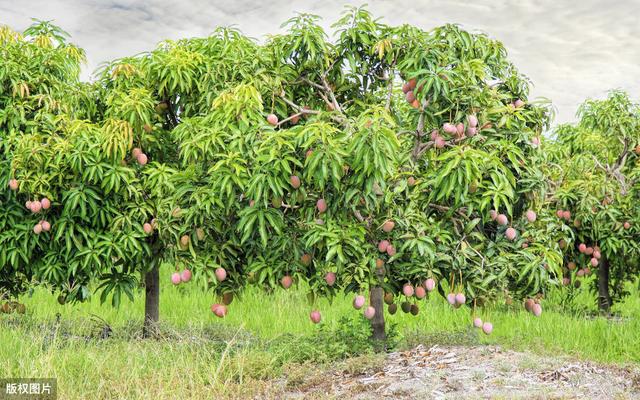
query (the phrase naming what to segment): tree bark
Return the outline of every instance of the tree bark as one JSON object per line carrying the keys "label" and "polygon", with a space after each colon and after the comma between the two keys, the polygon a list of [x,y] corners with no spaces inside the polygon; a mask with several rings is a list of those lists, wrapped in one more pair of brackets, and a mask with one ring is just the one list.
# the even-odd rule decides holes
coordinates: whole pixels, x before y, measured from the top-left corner
{"label": "tree bark", "polygon": [[152,269],[145,274],[145,316],[143,330],[143,337],[148,338],[154,336],[157,332],[157,327],[159,320],[159,299],[160,295],[159,278],[159,263],[153,263],[155,264]]}
{"label": "tree bark", "polygon": [[375,313],[374,317],[371,321],[372,329],[372,337],[376,351],[384,351],[386,347],[385,320],[384,322],[384,305],[383,301],[384,291],[381,287],[371,287],[370,294],[370,305],[375,308]]}
{"label": "tree bark", "polygon": [[598,269],[598,278],[597,282],[598,290],[598,305],[600,312],[607,314],[610,312],[611,302],[611,298],[609,290],[609,278],[610,272],[609,267],[609,261],[605,258],[603,258]]}

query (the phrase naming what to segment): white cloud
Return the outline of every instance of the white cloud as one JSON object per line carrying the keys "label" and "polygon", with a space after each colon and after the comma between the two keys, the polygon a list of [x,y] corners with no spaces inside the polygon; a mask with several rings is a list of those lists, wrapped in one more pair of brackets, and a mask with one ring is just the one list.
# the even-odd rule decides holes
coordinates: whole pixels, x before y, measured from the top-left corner
{"label": "white cloud", "polygon": [[[369,9],[390,24],[409,23],[427,29],[449,22],[460,23],[465,29],[482,31],[504,42],[514,63],[535,83],[532,95],[551,98],[559,111],[557,122],[571,121],[578,104],[588,97],[601,97],[611,88],[625,88],[635,99],[640,98],[640,27],[637,17],[640,0],[621,0],[614,2],[594,0],[573,1],[565,0],[478,0],[473,2],[464,0],[370,0]],[[130,0],[32,0],[26,1],[0,0],[0,21],[20,30],[28,26],[31,18],[52,19],[72,35],[72,40],[86,50],[89,60],[85,77],[101,62],[151,49],[161,40],[206,35],[219,25],[236,25],[249,36],[261,38],[266,34],[280,31],[280,24],[297,12],[311,12],[322,16],[325,28],[335,21],[343,9],[345,1],[263,1],[229,0],[220,1],[190,0],[173,1],[165,0],[136,1]],[[362,2],[345,2],[358,5]]]}

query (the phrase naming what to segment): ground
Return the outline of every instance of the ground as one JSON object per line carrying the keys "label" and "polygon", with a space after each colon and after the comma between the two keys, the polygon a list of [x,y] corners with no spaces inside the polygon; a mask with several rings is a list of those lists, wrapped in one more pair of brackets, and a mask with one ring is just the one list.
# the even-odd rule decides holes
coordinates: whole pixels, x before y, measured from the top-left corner
{"label": "ground", "polygon": [[577,360],[565,356],[545,357],[503,349],[497,346],[455,347],[434,346],[429,348],[420,345],[409,351],[393,352],[381,358],[366,361],[353,359],[328,370],[310,374],[303,377],[292,372],[280,384],[284,385],[283,397],[290,399],[307,398],[366,399],[597,399],[640,399],[640,370],[632,367],[627,368]]}
{"label": "ground", "polygon": [[455,309],[437,294],[421,301],[419,314],[385,314],[392,353],[372,355],[369,321],[352,307],[352,295],[338,296],[331,302],[323,298],[313,306],[323,311],[321,324],[310,323],[306,287],[294,287],[269,294],[250,287],[231,304],[226,318],[214,317],[209,305],[220,300],[195,285],[168,286],[173,266],[162,269],[161,324],[159,337],[147,341],[141,338],[144,299],[142,294],[116,308],[100,303],[99,295],[82,304],[57,304],[57,294],[40,287],[19,299],[26,305],[26,314],[0,314],[0,377],[57,377],[60,400],[145,399],[155,400],[194,399],[468,399],[490,398],[495,399],[640,399],[640,293],[637,284],[628,286],[630,295],[614,306],[615,318],[598,317],[588,284],[568,303],[563,291],[550,292],[545,299],[543,315],[537,318],[523,310],[522,305],[497,302],[474,314],[493,323],[494,331],[489,337],[472,327],[473,310],[466,308]]}

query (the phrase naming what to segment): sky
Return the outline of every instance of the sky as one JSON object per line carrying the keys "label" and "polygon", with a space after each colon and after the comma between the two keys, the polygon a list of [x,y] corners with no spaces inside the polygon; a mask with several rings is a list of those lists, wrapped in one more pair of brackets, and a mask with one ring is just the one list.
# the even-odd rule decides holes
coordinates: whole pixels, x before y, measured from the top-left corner
{"label": "sky", "polygon": [[[640,99],[640,0],[475,0],[369,0],[368,9],[389,25],[411,24],[427,30],[446,23],[456,23],[473,32],[483,32],[505,44],[511,60],[534,84],[530,97],[542,97],[551,99],[557,111],[555,123],[574,122],[577,106],[588,97],[603,98],[610,89],[625,89],[635,101]],[[249,36],[262,40],[268,34],[281,32],[280,24],[298,12],[308,12],[322,16],[325,29],[335,22],[346,5],[363,5],[363,1],[221,0],[214,1],[198,0],[0,0],[0,24],[6,24],[17,30],[25,29],[33,18],[52,20],[70,34],[74,43],[86,50],[88,61],[82,76],[87,80],[101,62],[153,49],[160,40],[206,36],[218,26],[235,26]]]}

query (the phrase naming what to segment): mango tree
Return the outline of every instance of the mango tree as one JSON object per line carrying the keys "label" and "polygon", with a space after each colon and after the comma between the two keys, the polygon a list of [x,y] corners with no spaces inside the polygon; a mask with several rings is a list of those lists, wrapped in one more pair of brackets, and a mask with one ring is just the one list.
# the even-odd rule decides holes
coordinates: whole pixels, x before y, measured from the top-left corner
{"label": "mango tree", "polygon": [[[42,283],[59,292],[58,302],[83,301],[90,297],[93,286],[97,289],[103,302],[110,296],[113,305],[118,306],[122,296],[133,297],[140,272],[146,277],[147,302],[144,334],[148,335],[158,318],[158,266],[161,261],[179,259],[177,254],[189,250],[188,238],[171,221],[180,219],[180,211],[172,206],[168,195],[164,202],[154,200],[159,192],[173,183],[166,178],[179,179],[181,175],[171,167],[177,163],[179,148],[165,135],[173,120],[172,112],[157,113],[155,109],[167,111],[167,103],[158,98],[160,94],[143,86],[126,88],[120,81],[147,81],[134,64],[122,63],[104,73],[104,77],[92,86],[78,81],[83,52],[67,42],[63,31],[47,22],[38,22],[21,34],[3,28],[3,67],[2,173],[3,195],[1,245],[2,288],[11,296],[16,296],[33,283]],[[168,52],[160,50],[156,57],[137,58],[135,62],[155,63],[149,73],[160,73],[167,60],[162,58]],[[163,242],[158,239],[158,227],[163,227]],[[189,270],[180,277],[187,282],[190,278]],[[139,148],[144,144],[146,153]]]}
{"label": "mango tree", "polygon": [[556,129],[554,142],[549,149],[549,157],[554,166],[548,170],[554,190],[550,205],[570,230],[562,241],[565,260],[565,284],[573,283],[579,285],[579,278],[590,275],[593,269],[597,271],[594,288],[597,293],[598,310],[608,313],[612,304],[626,294],[625,283],[634,280],[639,273],[638,228],[638,187],[640,144],[640,108],[623,92],[613,90],[605,100],[588,99],[578,110],[579,121],[575,124],[565,124]]}
{"label": "mango tree", "polygon": [[[216,143],[200,150],[207,166],[180,195],[183,209],[199,209],[197,225],[214,229],[204,235],[212,241],[205,254],[214,254],[197,268],[208,272],[208,283],[220,294],[242,291],[246,280],[267,289],[308,281],[311,298],[353,291],[355,308],[365,307],[364,293],[370,290],[370,305],[364,308],[365,317],[373,319],[374,338],[384,339],[383,296],[395,313],[394,296],[404,296],[403,309],[418,314],[417,300],[436,287],[457,306],[481,304],[504,295],[518,297],[539,294],[560,275],[561,257],[557,239],[559,224],[541,208],[547,192],[537,149],[549,115],[545,103],[527,102],[528,83],[507,60],[503,45],[482,35],[471,35],[450,24],[427,33],[412,27],[389,27],[374,21],[364,9],[349,9],[336,25],[336,41],[329,41],[314,16],[301,15],[286,22],[288,33],[270,38],[263,48],[267,72],[258,80],[228,89],[215,100],[210,116],[190,120],[188,124],[214,127]],[[228,312],[224,304],[213,304],[212,311],[221,316]],[[317,323],[322,315],[315,309],[309,316]]]}
{"label": "mango tree", "polygon": [[[93,196],[93,192],[80,194],[82,188],[69,181],[69,171],[80,166],[69,161],[67,152],[75,141],[81,141],[82,120],[90,118],[95,111],[94,92],[89,85],[79,82],[80,66],[84,59],[84,52],[66,41],[68,34],[46,21],[36,21],[23,35],[5,26],[0,28],[2,62],[0,68],[0,204],[0,297],[15,297],[26,290],[33,281],[51,281],[62,287],[75,298],[82,299],[88,295],[87,285],[91,278],[102,271],[94,261],[106,262],[105,257],[96,258],[89,246],[100,240],[99,220],[89,220],[86,204],[77,196]],[[60,185],[68,185],[76,190],[75,195],[70,192],[65,195],[75,198],[67,209],[62,206],[63,194],[57,191]],[[112,219],[105,211],[104,218]],[[87,135],[85,142],[93,139]]]}

